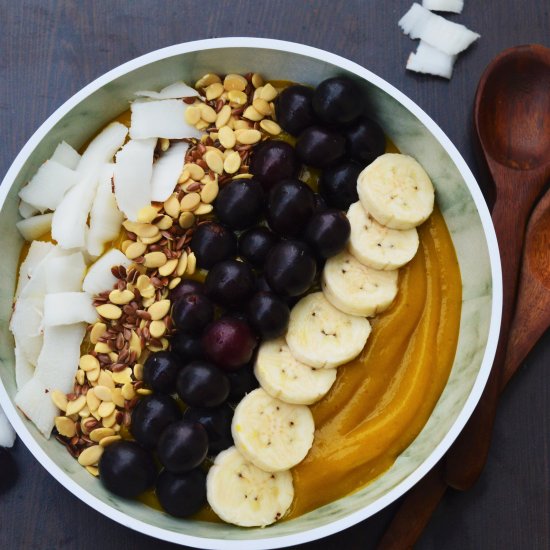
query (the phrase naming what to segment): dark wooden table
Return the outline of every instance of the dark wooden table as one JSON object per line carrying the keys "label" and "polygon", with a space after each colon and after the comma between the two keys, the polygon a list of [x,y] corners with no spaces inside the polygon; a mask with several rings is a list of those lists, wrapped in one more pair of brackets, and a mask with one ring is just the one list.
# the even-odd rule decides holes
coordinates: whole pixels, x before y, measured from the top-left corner
{"label": "dark wooden table", "polygon": [[[452,81],[410,74],[403,69],[408,55],[417,45],[402,34],[396,24],[412,0],[189,0],[185,1],[117,0],[60,1],[0,0],[0,124],[1,131],[0,168],[2,178],[15,156],[37,127],[60,105],[83,86],[115,66],[154,49],[189,40],[223,36],[260,36],[300,42],[337,53],[361,64],[392,83],[419,104],[450,136],[484,186],[473,152],[471,114],[474,92],[483,69],[500,50],[514,45],[538,42],[550,47],[550,3],[546,0],[467,0],[463,15],[450,17],[481,33],[482,37],[457,63]],[[419,549],[550,549],[550,375],[550,335],[546,335],[502,398],[488,465],[477,485],[468,494],[448,493],[419,544]],[[0,495],[0,549],[59,549],[165,549],[177,547],[128,530],[92,510],[56,483],[19,441],[12,452],[19,474],[14,487]],[[374,548],[396,506],[344,532],[299,548],[350,549]]]}

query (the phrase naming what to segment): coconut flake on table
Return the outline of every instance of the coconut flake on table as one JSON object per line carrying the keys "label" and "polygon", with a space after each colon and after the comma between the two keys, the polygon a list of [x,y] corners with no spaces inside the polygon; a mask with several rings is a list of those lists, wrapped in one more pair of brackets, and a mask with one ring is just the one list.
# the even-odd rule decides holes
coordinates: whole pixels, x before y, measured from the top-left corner
{"label": "coconut flake on table", "polygon": [[43,321],[44,327],[58,326],[63,325],[70,325],[81,322],[94,323],[98,318],[97,312],[92,302],[92,298],[87,292],[56,292],[58,293],[46,294],[44,300],[44,312]]}
{"label": "coconut flake on table", "polygon": [[50,231],[53,223],[53,213],[48,213],[46,214],[38,215],[21,220],[16,223],[16,226],[22,236],[25,240],[30,242],[38,239]]}
{"label": "coconut flake on table", "polygon": [[53,160],[49,160],[42,164],[36,173],[25,187],[23,187],[19,193],[20,198],[43,213],[46,210],[54,210],[59,204],[68,190],[78,183],[79,179],[79,175],[73,170]]}
{"label": "coconut flake on table", "polygon": [[463,9],[464,4],[464,0],[422,0],[422,6],[427,9],[433,11],[437,11],[454,13],[461,14]]}
{"label": "coconut flake on table", "polygon": [[134,93],[137,96],[145,97],[158,100],[171,99],[179,99],[189,97],[199,97],[200,95],[195,89],[189,86],[184,81],[178,81],[163,88],[160,92],[150,91],[138,91]]}
{"label": "coconut flake on table", "polygon": [[411,53],[406,64],[407,69],[415,72],[440,76],[449,79],[451,78],[454,64],[456,60],[456,56],[451,56],[433,47],[421,40],[416,52]]}
{"label": "coconut flake on table", "polygon": [[55,247],[54,243],[39,241],[33,241],[30,246],[26,256],[20,267],[19,272],[17,288],[15,294],[15,298],[17,299],[23,289],[32,277],[34,271],[42,261]]}
{"label": "coconut flake on table", "polygon": [[132,260],[128,259],[120,250],[113,248],[100,257],[89,269],[84,279],[82,287],[84,291],[93,296],[107,290],[111,290],[118,279],[111,272],[112,267],[121,265],[127,268],[132,264]]}
{"label": "coconut flake on table", "polygon": [[88,228],[87,223],[88,217],[96,192],[98,181],[98,174],[92,173],[71,189],[67,193],[53,214],[51,230],[53,239],[64,249],[81,248],[85,247]]}
{"label": "coconut flake on table", "polygon": [[115,197],[119,208],[130,221],[137,221],[139,210],[151,204],[151,181],[153,166],[153,157],[157,139],[132,139],[117,153],[114,174]]}
{"label": "coconut flake on table", "polygon": [[187,105],[181,100],[177,99],[166,99],[168,100],[136,101],[131,104],[131,115],[130,138],[135,139],[162,138],[174,139],[193,138],[199,138],[204,134],[186,122],[184,116]]}
{"label": "coconut flake on table", "polygon": [[33,206],[22,200],[21,199],[18,208],[18,210],[22,218],[25,219],[29,218],[33,216],[38,213],[39,213],[39,210]]}
{"label": "coconut flake on table", "polygon": [[69,393],[72,389],[80,355],[80,347],[86,331],[86,323],[80,323],[73,325],[47,327],[44,334],[44,342],[33,377],[19,390],[15,397],[15,403],[19,408],[35,425],[45,438],[49,438],[54,425],[55,417],[60,413],[51,400],[51,392],[56,389],[64,393]]}
{"label": "coconut flake on table", "polygon": [[97,190],[90,213],[90,229],[87,235],[87,240],[86,247],[89,254],[94,257],[100,256],[103,252],[106,243],[115,240],[119,234],[124,215],[118,208],[115,196],[112,190],[112,178],[114,174],[114,164],[110,163],[104,165],[100,172],[99,182]]}
{"label": "coconut flake on table", "polygon": [[152,191],[151,196],[153,201],[165,202],[173,192],[183,169],[185,159],[185,155],[189,147],[188,143],[182,142],[173,145],[161,156],[153,166],[151,185]]}
{"label": "coconut flake on table", "polygon": [[15,372],[16,386],[18,390],[20,389],[33,377],[35,369],[34,365],[29,362],[22,351],[22,345],[16,338],[14,351],[15,355]]}
{"label": "coconut flake on table", "polygon": [[51,160],[63,165],[72,170],[75,170],[82,156],[72,147],[64,141],[58,145],[50,159]]}
{"label": "coconut flake on table", "polygon": [[2,408],[0,408],[0,447],[4,447],[8,448],[12,447],[15,441],[16,437],[16,433],[15,431],[9,422]]}
{"label": "coconut flake on table", "polygon": [[82,283],[86,268],[86,264],[82,253],[79,251],[70,254],[52,258],[47,261],[46,278],[46,288],[47,294],[66,292],[75,292],[80,291],[82,287]]}
{"label": "coconut flake on table", "polygon": [[112,162],[115,153],[121,148],[125,141],[128,133],[128,128],[124,125],[118,122],[113,122],[104,128],[90,143],[82,155],[76,170],[80,173],[86,175],[93,173],[99,175],[100,168],[106,163]]}
{"label": "coconut flake on table", "polygon": [[409,35],[413,39],[419,38],[433,47],[436,48],[449,55],[456,55],[470,46],[480,35],[468,29],[463,25],[449,21],[442,17],[431,12],[417,3],[413,3],[408,12],[399,20],[398,24],[402,29],[404,33]]}

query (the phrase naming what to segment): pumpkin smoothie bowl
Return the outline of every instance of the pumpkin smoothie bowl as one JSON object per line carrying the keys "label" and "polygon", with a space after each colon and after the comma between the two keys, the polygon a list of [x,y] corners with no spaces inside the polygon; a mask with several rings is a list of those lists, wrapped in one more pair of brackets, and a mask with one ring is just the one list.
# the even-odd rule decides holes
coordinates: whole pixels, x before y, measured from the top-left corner
{"label": "pumpkin smoothie bowl", "polygon": [[0,397],[13,426],[41,463],[72,492],[113,519],[159,538],[205,548],[276,548],[325,536],[370,516],[412,486],[442,456],[471,414],[488,375],[498,332],[500,299],[498,252],[488,212],[471,174],[450,142],[422,111],[389,85],[349,61],[307,47],[267,40],[220,39],[180,45],[147,55],[112,71],[80,92],[49,119],[24,148],[0,187],[4,236],[11,235],[2,274],[13,285],[2,294],[2,355]]}

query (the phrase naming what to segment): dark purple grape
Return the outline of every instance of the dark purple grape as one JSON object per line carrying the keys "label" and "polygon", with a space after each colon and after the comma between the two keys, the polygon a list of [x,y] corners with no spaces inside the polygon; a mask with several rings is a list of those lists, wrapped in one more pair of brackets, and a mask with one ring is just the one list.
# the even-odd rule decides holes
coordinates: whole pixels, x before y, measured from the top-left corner
{"label": "dark purple grape", "polygon": [[275,108],[278,123],[284,130],[292,135],[296,136],[307,127],[315,123],[315,116],[312,105],[313,89],[307,87],[302,85],[293,85],[283,90],[276,99]]}
{"label": "dark purple grape", "polygon": [[254,148],[250,164],[250,172],[259,179],[266,190],[278,181],[282,179],[293,177],[298,173],[299,167],[299,162],[294,149],[290,144],[282,141],[269,140],[263,142]]}
{"label": "dark purple grape", "polygon": [[356,82],[347,77],[335,77],[323,81],[316,88],[313,95],[312,103],[315,114],[325,123],[333,125],[342,125],[350,123],[358,117],[362,113],[364,106],[364,98],[362,90]]}
{"label": "dark purple grape", "polygon": [[154,394],[143,397],[132,411],[130,430],[135,439],[139,444],[148,449],[154,449],[162,432],[169,424],[181,419],[181,412],[176,402],[170,396],[162,394]]}
{"label": "dark purple grape", "polygon": [[267,282],[264,276],[262,276],[257,278],[257,283],[256,288],[257,292],[261,292],[263,291],[268,292],[272,292],[271,288]]}
{"label": "dark purple grape", "polygon": [[326,210],[328,207],[326,202],[322,195],[318,193],[314,193],[315,212],[320,212]]}
{"label": "dark purple grape", "polygon": [[174,302],[187,294],[193,293],[198,294],[204,294],[204,287],[203,283],[195,280],[189,279],[183,279],[175,288],[170,291],[170,300]]}
{"label": "dark purple grape", "polygon": [[205,361],[198,360],[190,363],[183,369],[179,373],[176,384],[178,396],[189,406],[208,407],[214,407],[219,405],[225,401],[229,393],[229,381],[223,372],[217,367],[210,363]]}
{"label": "dark purple grape", "polygon": [[231,424],[233,416],[233,409],[226,404],[213,408],[206,408],[192,407],[187,409],[184,414],[184,419],[194,422],[200,423],[206,430],[208,437],[208,454],[211,456],[215,455],[233,445],[233,440],[231,430]]}
{"label": "dark purple grape", "polygon": [[254,374],[252,362],[251,363],[233,372],[228,373],[228,377],[230,382],[230,392],[228,399],[230,402],[237,403],[241,401],[247,393],[249,393],[260,386]]}
{"label": "dark purple grape", "polygon": [[210,299],[226,308],[230,309],[240,306],[250,298],[256,287],[256,282],[254,273],[248,264],[237,260],[226,260],[215,265],[208,273],[205,283],[205,289],[206,293]]}
{"label": "dark purple grape", "polygon": [[253,329],[262,339],[271,339],[276,338],[285,334],[288,326],[290,312],[288,304],[272,292],[257,292],[248,304],[247,312],[249,321]]}
{"label": "dark purple grape", "polygon": [[237,254],[237,240],[235,234],[223,226],[214,222],[210,222],[199,225],[193,235],[190,246],[196,257],[198,267],[206,269],[210,269],[215,264],[226,259],[233,257]]}
{"label": "dark purple grape", "polygon": [[374,121],[366,117],[362,117],[343,132],[346,139],[346,148],[348,156],[359,162],[364,166],[369,164],[385,152],[386,142],[384,133],[378,124]]}
{"label": "dark purple grape", "polygon": [[193,335],[182,332],[177,332],[170,340],[172,349],[181,357],[184,362],[188,362],[195,359],[200,359],[204,356],[200,340],[200,336]]}
{"label": "dark purple grape", "polygon": [[214,210],[220,221],[233,229],[244,229],[257,223],[262,216],[265,204],[265,195],[262,187],[259,181],[253,178],[251,179],[235,179],[226,184],[220,191],[214,203]]}
{"label": "dark purple grape", "polygon": [[266,262],[264,274],[269,285],[275,293],[285,296],[299,296],[308,290],[311,286],[314,280],[316,273],[316,263],[315,258],[310,248],[305,244],[299,241],[284,241],[275,246],[269,254]]}
{"label": "dark purple grape", "polygon": [[170,394],[174,392],[176,378],[179,371],[183,365],[181,358],[177,355],[169,351],[160,351],[150,355],[144,363],[143,374],[143,380],[153,391],[163,393]]}
{"label": "dark purple grape", "polygon": [[333,167],[324,169],[319,179],[319,191],[329,206],[335,208],[342,210],[347,210],[351,204],[358,201],[357,184],[358,177],[362,170],[362,166],[353,161],[346,161]]}
{"label": "dark purple grape", "polygon": [[225,317],[211,323],[204,331],[202,339],[202,346],[206,356],[216,364],[225,370],[231,371],[236,369],[250,361],[257,343],[255,336],[247,323],[239,319],[231,317]]}
{"label": "dark purple grape", "polygon": [[214,313],[214,307],[209,298],[201,294],[189,293],[177,300],[174,304],[172,315],[173,322],[179,330],[193,334],[197,334],[201,332],[204,327],[213,319]]}
{"label": "dark purple grape", "polygon": [[315,214],[310,221],[306,229],[305,236],[305,240],[312,248],[318,257],[325,259],[337,254],[344,249],[349,238],[351,229],[349,221],[346,216],[342,211],[336,209],[333,209]]}
{"label": "dark purple grape", "polygon": [[340,133],[318,126],[310,126],[299,135],[296,144],[296,153],[303,163],[313,167],[324,168],[335,163],[343,157],[345,153],[345,139]]}
{"label": "dark purple grape", "polygon": [[281,181],[274,185],[269,193],[267,207],[266,218],[272,230],[285,237],[292,237],[299,236],[307,224],[315,209],[315,204],[314,193],[306,184],[299,180],[295,179],[287,179]]}
{"label": "dark purple grape", "polygon": [[151,453],[141,447],[134,441],[119,440],[108,445],[105,449],[99,461],[99,476],[102,483],[109,491],[123,498],[135,498],[154,484],[157,472]]}
{"label": "dark purple grape", "polygon": [[255,227],[243,233],[239,239],[239,255],[256,267],[262,267],[269,251],[276,243],[278,239],[276,235],[266,227]]}
{"label": "dark purple grape", "polygon": [[197,467],[203,462],[207,455],[208,451],[208,436],[206,431],[202,424],[188,420],[183,419],[168,426],[162,433],[159,439],[157,447],[157,455],[160,461],[166,470],[176,474],[184,473]]}
{"label": "dark purple grape", "polygon": [[200,510],[206,503],[206,474],[198,468],[189,472],[177,475],[165,470],[162,471],[158,477],[156,488],[156,494],[163,509],[169,514],[173,516],[183,518],[194,514]]}

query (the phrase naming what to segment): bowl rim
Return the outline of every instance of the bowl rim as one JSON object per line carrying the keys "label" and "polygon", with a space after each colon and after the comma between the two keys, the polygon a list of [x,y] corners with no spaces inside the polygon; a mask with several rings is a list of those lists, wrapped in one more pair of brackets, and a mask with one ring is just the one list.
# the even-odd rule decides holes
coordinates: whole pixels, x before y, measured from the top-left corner
{"label": "bowl rim", "polygon": [[272,39],[249,37],[223,37],[181,43],[153,51],[121,64],[94,80],[72,96],[51,114],[27,141],[8,170],[0,186],[0,209],[19,172],[38,144],[62,117],[91,94],[122,75],[161,59],[198,51],[225,48],[270,49],[323,60],[357,75],[383,90],[414,114],[447,152],[461,173],[478,211],[487,243],[492,279],[492,296],[491,317],[485,350],[480,369],[467,399],[457,418],[442,440],[418,468],[391,490],[367,506],[342,518],[320,526],[297,533],[270,538],[268,529],[265,538],[249,540],[231,540],[201,537],[176,532],[146,523],[112,507],[86,491],[54,462],[40,447],[19,415],[0,378],[0,401],[7,416],[20,438],[41,465],[62,485],[83,502],[110,519],[141,533],[174,543],[207,549],[274,549],[316,540],[346,529],[373,515],[399,498],[431,470],[452,444],[473,412],[481,396],[490,372],[498,341],[502,309],[502,276],[498,244],[489,211],[477,182],[462,156],[443,131],[419,106],[391,84],[362,66],[339,55],[317,48],[294,42]]}

